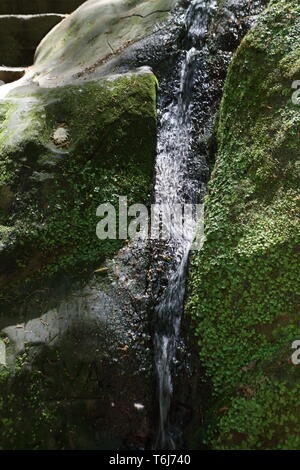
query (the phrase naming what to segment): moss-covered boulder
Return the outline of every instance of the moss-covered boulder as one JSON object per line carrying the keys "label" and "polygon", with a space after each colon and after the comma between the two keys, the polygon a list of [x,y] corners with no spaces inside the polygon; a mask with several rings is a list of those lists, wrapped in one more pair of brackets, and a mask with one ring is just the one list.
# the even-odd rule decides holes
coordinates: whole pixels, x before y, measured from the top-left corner
{"label": "moss-covered boulder", "polygon": [[2,0],[0,8],[0,15],[15,14],[30,14],[53,13],[70,13],[73,11],[85,1],[81,0],[31,0],[29,3],[28,0]]}
{"label": "moss-covered boulder", "polygon": [[199,344],[201,360],[212,386],[212,394],[203,428],[196,438],[198,446],[201,439],[210,447],[217,449],[297,449],[300,445],[300,419],[297,411],[300,397],[300,366],[293,365],[291,358],[293,341],[300,338],[299,294],[300,264],[299,254],[300,162],[299,155],[300,107],[292,102],[292,83],[299,78],[299,41],[300,8],[294,1],[279,0],[270,2],[269,7],[243,41],[234,58],[227,79],[217,127],[217,157],[206,202],[206,242],[201,252],[192,258],[189,286],[188,311],[192,314]]}
{"label": "moss-covered boulder", "polygon": [[[129,244],[124,240],[99,240],[96,235],[97,218],[96,209],[102,203],[111,203],[118,209],[118,196],[127,196],[128,204],[139,203],[150,204],[156,144],[156,78],[147,66],[117,74],[97,74],[98,63],[87,70],[101,55],[97,47],[106,42],[106,23],[119,33],[129,29],[131,43],[139,40],[147,22],[147,32],[154,30],[156,22],[166,16],[167,10],[159,14],[147,9],[149,5],[159,9],[157,1],[146,2],[110,1],[109,14],[104,18],[102,14],[107,2],[89,1],[51,33],[39,49],[37,61],[20,80],[0,87],[0,342],[0,449],[114,449],[128,446],[145,447],[151,431],[154,384],[147,317],[143,306],[149,253],[142,244]],[[140,14],[139,6],[145,3],[147,18]],[[117,50],[108,59],[117,59],[121,51]],[[93,42],[87,28],[92,21]],[[122,54],[128,45],[126,41],[122,45]]]}
{"label": "moss-covered boulder", "polygon": [[[42,89],[34,85],[17,88],[1,102],[1,190],[1,275],[0,326],[7,349],[8,366],[12,372],[2,377],[0,415],[1,424],[0,443],[1,448],[111,448],[118,446],[135,426],[129,421],[126,413],[131,413],[134,421],[134,402],[144,402],[145,378],[134,379],[134,375],[141,365],[134,352],[129,351],[134,327],[125,295],[120,300],[115,289],[111,288],[109,278],[116,284],[117,279],[104,261],[114,255],[125,242],[118,240],[99,240],[96,235],[96,210],[100,203],[112,203],[118,210],[118,196],[127,195],[129,204],[149,201],[156,141],[156,79],[152,73],[143,72],[116,77],[112,79],[52,89]],[[101,267],[99,280],[95,279],[86,287],[93,271]],[[42,416],[49,412],[56,425],[49,426]],[[138,427],[142,426],[145,415],[138,413]],[[29,419],[32,399],[35,411]],[[130,378],[124,376],[125,362]],[[72,427],[74,435],[71,440],[68,433]],[[6,396],[13,396],[12,402],[7,403]],[[51,401],[51,413],[45,404]],[[53,409],[53,403],[63,410]],[[21,357],[22,367],[18,368]]]}

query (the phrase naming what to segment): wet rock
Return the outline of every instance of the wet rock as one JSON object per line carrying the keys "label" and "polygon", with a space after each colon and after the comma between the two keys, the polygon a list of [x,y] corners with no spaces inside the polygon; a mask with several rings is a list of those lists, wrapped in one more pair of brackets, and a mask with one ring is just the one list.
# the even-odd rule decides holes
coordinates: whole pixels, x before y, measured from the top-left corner
{"label": "wet rock", "polygon": [[0,64],[11,67],[20,67],[32,65],[35,51],[42,38],[56,25],[64,19],[64,15],[56,14],[47,14],[43,15],[0,15]]}
{"label": "wet rock", "polygon": [[[145,427],[149,428],[149,417],[152,411],[152,397],[149,391],[152,387],[151,365],[151,355],[147,357],[143,349],[138,348],[137,323],[133,309],[124,305],[124,295],[107,283],[93,279],[83,288],[63,293],[51,290],[52,304],[56,296],[55,307],[45,312],[34,309],[36,317],[24,322],[21,329],[11,326],[4,329],[2,333],[8,341],[7,360],[10,367],[14,367],[20,358],[26,353],[27,375],[33,369],[41,372],[44,378],[43,385],[43,392],[47,399],[56,405],[56,416],[67,416],[65,426],[74,430],[71,444],[66,438],[64,445],[70,448],[80,449],[89,448],[106,449],[124,446],[127,441],[138,446],[146,447],[148,436],[140,433]],[[145,325],[145,319],[139,316],[139,326]],[[60,444],[56,441],[52,445],[55,449]],[[143,403],[142,408],[135,405]]]}
{"label": "wet rock", "polygon": [[[9,362],[13,382],[2,384],[1,393],[7,394],[10,386],[19,388],[19,394],[28,394],[26,387],[21,390],[18,363],[25,354],[27,369],[22,367],[22,379],[30,380],[34,373],[41,373],[42,402],[49,400],[57,405],[52,419],[67,415],[65,426],[76,427],[71,441],[53,439],[49,442],[47,432],[42,445],[47,447],[102,448],[109,437],[120,446],[124,438],[133,443],[140,427],[151,413],[151,380],[144,371],[151,371],[151,360],[141,343],[147,330],[147,320],[143,318],[144,311],[136,307],[143,297],[147,255],[144,267],[141,262],[145,249],[141,248],[137,273],[133,275],[128,259],[133,259],[133,254],[120,254],[110,262],[104,258],[111,258],[123,244],[119,240],[99,241],[96,235],[96,210],[99,204],[107,202],[107,198],[118,203],[117,194],[130,193],[136,202],[147,201],[151,181],[155,148],[155,77],[149,73],[123,75],[111,80],[44,90],[33,85],[15,88],[6,99],[2,112],[6,127],[2,129],[1,142],[4,188],[13,187],[14,193],[2,190],[3,226],[0,231],[1,243],[1,275],[2,297],[0,303],[0,325],[10,342]],[[92,285],[88,279],[104,262],[113,275],[102,277]],[[65,125],[57,125],[59,119],[68,124],[68,147],[60,134],[53,134],[53,129],[66,129]],[[1,438],[4,446],[12,448],[24,445],[22,439],[7,441],[4,429]],[[25,414],[17,399],[10,409],[19,410],[19,422],[24,424]],[[51,289],[52,284],[64,272],[67,278],[58,289]],[[143,414],[134,408],[134,403],[145,403]],[[118,123],[114,140],[111,126]],[[141,141],[147,147],[147,151],[140,152]],[[82,287],[74,292],[74,287],[80,280]],[[4,159],[9,155],[14,155],[13,167],[10,158]],[[111,400],[117,405],[113,409],[110,405]],[[118,294],[123,284],[123,294]],[[39,417],[33,424],[38,426]]]}
{"label": "wet rock", "polygon": [[[2,291],[0,302],[0,326],[5,343],[9,369],[0,374],[0,391],[5,401],[0,413],[6,424],[0,431],[0,448],[98,449],[145,448],[153,442],[157,424],[153,404],[156,400],[152,362],[153,300],[157,301],[168,281],[168,274],[174,263],[172,252],[161,258],[162,246],[152,249],[154,262],[147,277],[150,260],[149,250],[139,241],[121,249],[122,245],[111,241],[99,242],[95,237],[95,211],[99,203],[109,201],[116,204],[118,194],[130,194],[132,201],[149,203],[156,141],[155,107],[157,82],[149,66],[160,80],[160,109],[169,104],[179,90],[178,66],[186,52],[194,44],[185,36],[186,30],[182,18],[187,2],[181,2],[173,17],[167,14],[177,1],[112,1],[108,4],[90,0],[47,35],[38,48],[35,63],[20,81],[0,87],[0,114],[2,125],[0,139],[1,183],[11,187],[16,198],[1,217],[0,236],[0,284]],[[199,35],[198,41],[208,46],[206,51],[198,56],[195,66],[200,69],[193,84],[194,102],[203,109],[195,119],[195,134],[201,134],[197,178],[209,178],[209,172],[205,160],[209,153],[207,142],[212,134],[213,117],[218,107],[227,66],[236,43],[235,28],[240,32],[239,22],[233,19],[233,41],[228,50],[219,46],[228,28],[212,29],[209,36]],[[178,345],[178,356],[174,362],[175,388],[171,420],[176,432],[183,428],[185,435],[177,440],[191,448],[200,447],[198,435],[203,416],[204,406],[202,375],[188,322],[183,321],[184,341]],[[56,129],[68,129],[67,140],[53,141]],[[250,11],[244,5],[239,14],[246,17]],[[233,9],[242,2],[229,2],[226,8]],[[157,21],[164,21],[163,27],[156,29]]]}

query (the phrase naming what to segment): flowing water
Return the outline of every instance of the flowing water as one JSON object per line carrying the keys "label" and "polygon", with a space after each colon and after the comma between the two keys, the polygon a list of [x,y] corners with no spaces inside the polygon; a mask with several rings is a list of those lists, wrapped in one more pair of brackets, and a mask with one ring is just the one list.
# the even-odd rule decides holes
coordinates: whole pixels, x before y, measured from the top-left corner
{"label": "flowing water", "polygon": [[[160,120],[158,138],[158,150],[156,170],[155,204],[163,204],[165,209],[172,215],[177,204],[199,204],[205,191],[205,184],[195,177],[196,160],[197,156],[194,149],[195,133],[195,125],[193,119],[195,76],[199,63],[198,56],[213,12],[216,6],[216,1],[192,0],[184,18],[186,32],[185,45],[178,68],[179,74],[177,90],[171,102],[162,109],[159,102]],[[159,420],[159,426],[155,448],[160,449],[173,449],[177,448],[176,437],[176,429],[172,428],[169,418],[173,392],[172,373],[173,364],[176,360],[176,352],[178,347],[185,292],[186,274],[189,254],[196,227],[196,216],[187,219],[183,231],[171,222],[169,228],[170,238],[165,248],[172,259],[168,274],[169,281],[156,306],[156,321],[154,339],[155,361],[158,380]],[[172,222],[172,216],[166,219]]]}

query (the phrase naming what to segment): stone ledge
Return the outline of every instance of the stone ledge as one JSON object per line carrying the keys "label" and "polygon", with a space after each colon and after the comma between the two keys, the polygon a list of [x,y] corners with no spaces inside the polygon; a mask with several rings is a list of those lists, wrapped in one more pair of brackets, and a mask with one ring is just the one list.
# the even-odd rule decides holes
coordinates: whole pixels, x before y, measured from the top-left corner
{"label": "stone ledge", "polygon": [[0,9],[0,15],[5,14],[23,14],[46,13],[50,13],[54,12],[59,13],[70,13],[80,6],[85,1],[81,0],[18,0],[1,0]]}

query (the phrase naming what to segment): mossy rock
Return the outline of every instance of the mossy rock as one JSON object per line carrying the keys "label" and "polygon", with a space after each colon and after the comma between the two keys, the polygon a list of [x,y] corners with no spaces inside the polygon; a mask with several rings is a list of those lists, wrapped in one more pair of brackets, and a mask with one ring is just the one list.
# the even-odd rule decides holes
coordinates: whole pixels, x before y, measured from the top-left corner
{"label": "mossy rock", "polygon": [[216,449],[297,449],[300,445],[300,418],[297,412],[300,395],[300,368],[291,363],[292,342],[300,338],[299,293],[300,266],[299,251],[300,165],[299,154],[300,108],[292,103],[292,82],[299,78],[299,54],[298,39],[300,20],[300,7],[290,0],[271,1],[268,8],[242,42],[231,64],[226,83],[217,128],[217,156],[206,202],[206,242],[201,252],[195,255],[191,262],[187,311],[192,315],[200,350],[200,357],[212,386],[213,391],[201,437],[207,446]]}

